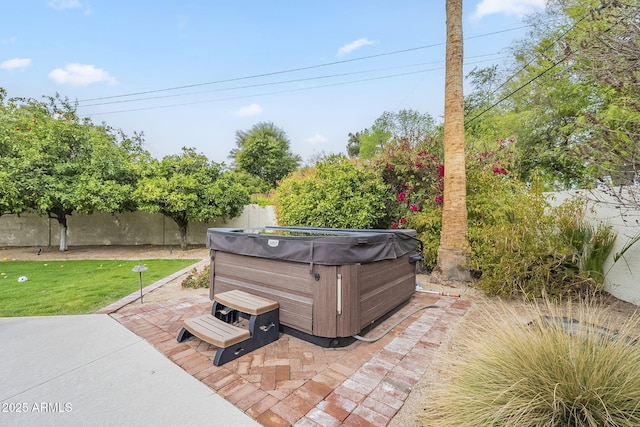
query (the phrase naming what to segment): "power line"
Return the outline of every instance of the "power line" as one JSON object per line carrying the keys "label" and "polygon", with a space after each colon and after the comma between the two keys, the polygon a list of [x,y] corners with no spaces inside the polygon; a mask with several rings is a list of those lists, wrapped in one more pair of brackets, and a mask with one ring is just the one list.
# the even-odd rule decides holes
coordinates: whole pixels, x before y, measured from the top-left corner
{"label": "power line", "polygon": [[[326,67],[336,65],[372,59],[387,56],[411,52],[446,45],[444,42],[433,44],[378,54],[361,57],[302,67],[246,76],[192,84],[153,90],[128,93],[103,97],[84,99],[77,102],[87,102],[119,98],[171,91],[231,82],[272,76]],[[467,38],[467,40],[481,38],[502,33],[518,30],[528,26],[520,26],[496,31]]]}
{"label": "power line", "polygon": [[[253,88],[293,83],[297,83],[331,78],[342,77],[375,72],[399,69],[403,69],[420,66],[434,64],[443,63],[444,59],[437,61],[433,61],[399,66],[374,69],[353,72],[319,76],[280,81],[273,82],[223,88],[202,91],[163,95],[129,99],[124,99],[80,105],[83,107],[90,107],[151,100],[178,97],[203,94],[206,93],[228,91]],[[486,57],[490,56],[494,57],[500,53],[491,53],[493,54],[478,55],[469,57],[469,59]],[[492,59],[501,59],[501,57]]]}
{"label": "power line", "polygon": [[296,83],[323,79],[348,76],[373,72],[402,68],[406,68],[420,65],[424,65],[438,63],[444,61],[435,61],[426,63],[407,65],[409,66],[390,67],[379,69],[368,70],[346,73],[328,75],[296,79],[273,82],[231,87],[195,92],[191,92],[167,95],[156,96],[104,102],[83,105],[83,107],[97,106],[104,105],[122,103],[159,99],[192,95],[196,95],[206,93],[226,91],[236,90],[260,87],[269,86],[292,83]]}
{"label": "power line", "polygon": [[[120,110],[117,110],[87,114],[87,116],[92,116],[150,110],[192,105],[241,99],[279,94],[297,92],[316,89],[346,85],[351,84],[406,76],[424,73],[437,70],[442,70],[443,67],[426,69],[410,72],[396,74],[349,81],[332,83],[323,85],[319,85],[302,88],[292,89],[256,94],[241,95],[237,96],[212,100],[205,100],[148,107],[144,107]],[[108,103],[102,104],[93,104],[96,105],[104,105]],[[486,62],[485,61],[476,62]]]}

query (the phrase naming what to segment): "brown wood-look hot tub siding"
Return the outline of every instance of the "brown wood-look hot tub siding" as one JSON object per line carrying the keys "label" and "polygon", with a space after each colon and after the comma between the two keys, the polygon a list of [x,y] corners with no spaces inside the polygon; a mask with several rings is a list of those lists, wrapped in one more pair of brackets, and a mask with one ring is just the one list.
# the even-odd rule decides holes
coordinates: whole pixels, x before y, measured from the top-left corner
{"label": "brown wood-look hot tub siding", "polygon": [[214,251],[212,262],[214,271],[210,285],[210,296],[213,300],[213,294],[236,289],[277,301],[279,305],[279,314],[281,323],[307,333],[313,333],[313,320],[314,288],[311,284],[316,282],[309,273],[309,265],[298,263],[246,256],[224,252]]}
{"label": "brown wood-look hot tub siding", "polygon": [[359,282],[359,330],[381,317],[394,308],[411,297],[415,290],[415,265],[408,262],[408,254],[394,260],[386,260],[373,263],[362,264],[360,269]]}
{"label": "brown wood-look hot tub siding", "polygon": [[[212,250],[212,260],[210,284],[210,296],[213,300],[214,294],[236,289],[277,301],[280,307],[279,315],[281,324],[313,335],[330,338],[351,336],[357,334],[365,327],[411,297],[415,289],[415,274],[414,265],[408,262],[408,255],[396,259],[364,264],[338,265],[313,265],[313,273],[320,275],[317,281],[311,273],[309,264],[247,256]],[[342,300],[339,308],[337,274],[342,276]]]}

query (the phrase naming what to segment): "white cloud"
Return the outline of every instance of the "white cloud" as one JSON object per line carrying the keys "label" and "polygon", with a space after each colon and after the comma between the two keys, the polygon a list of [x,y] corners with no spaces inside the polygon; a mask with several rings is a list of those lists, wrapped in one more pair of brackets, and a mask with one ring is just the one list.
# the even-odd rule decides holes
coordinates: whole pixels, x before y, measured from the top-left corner
{"label": "white cloud", "polygon": [[474,19],[480,19],[485,16],[500,13],[522,16],[538,9],[543,9],[545,6],[545,0],[482,0],[476,7],[476,9],[472,17]]}
{"label": "white cloud", "polygon": [[326,137],[320,134],[316,133],[315,135],[310,138],[307,139],[306,142],[312,145],[318,145],[326,143],[328,140]]}
{"label": "white cloud", "polygon": [[73,86],[86,86],[94,83],[105,82],[111,85],[117,84],[117,80],[104,70],[97,68],[92,65],[85,65],[77,63],[66,64],[64,69],[59,68],[53,70],[49,73],[49,77],[56,82],[62,84],[69,84]]}
{"label": "white cloud", "polygon": [[77,0],[53,0],[49,1],[48,5],[54,9],[59,10],[71,9],[76,8],[81,8],[82,4]]}
{"label": "white cloud", "polygon": [[88,15],[92,13],[90,6],[86,6],[77,0],[50,0],[48,4],[50,7],[56,10],[81,9],[83,9],[83,14]]}
{"label": "white cloud", "polygon": [[349,53],[350,53],[359,48],[368,45],[375,44],[375,42],[371,41],[366,38],[361,38],[354,41],[339,48],[339,49],[336,55],[337,57],[341,57]]}
{"label": "white cloud", "polygon": [[25,58],[16,58],[12,59],[6,60],[1,63],[0,64],[0,69],[5,69],[9,70],[28,67],[31,63],[31,59]]}
{"label": "white cloud", "polygon": [[263,108],[259,105],[254,103],[247,106],[245,106],[236,111],[235,113],[237,116],[244,117],[254,116],[263,113]]}

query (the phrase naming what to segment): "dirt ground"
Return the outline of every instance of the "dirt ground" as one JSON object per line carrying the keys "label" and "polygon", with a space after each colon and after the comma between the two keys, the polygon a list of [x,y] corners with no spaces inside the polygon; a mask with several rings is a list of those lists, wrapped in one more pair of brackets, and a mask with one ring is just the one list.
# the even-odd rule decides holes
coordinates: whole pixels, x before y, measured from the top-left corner
{"label": "dirt ground", "polygon": [[111,259],[187,259],[191,258],[196,259],[208,257],[208,250],[203,246],[189,246],[185,252],[180,247],[166,246],[138,245],[140,246],[71,246],[68,251],[61,252],[55,246],[43,247],[0,247],[0,259],[5,260],[44,260]]}
{"label": "dirt ground", "polygon": [[[503,302],[485,296],[471,287],[457,287],[435,282],[429,275],[418,275],[417,282],[424,290],[458,294],[472,303],[467,313],[457,324],[450,328],[446,336],[439,347],[434,359],[433,366],[414,387],[402,408],[388,426],[395,427],[423,426],[416,417],[424,412],[431,398],[437,391],[438,385],[447,382],[450,377],[456,362],[467,356],[465,344],[478,332],[488,310]],[[39,260],[106,259],[133,259],[137,260],[173,258],[180,259],[208,259],[209,252],[204,246],[190,247],[184,252],[178,247],[142,245],[144,246],[91,246],[71,247],[65,252],[60,252],[57,247],[0,247],[0,259],[5,261],[10,260]],[[184,289],[181,285],[185,277],[180,277],[144,296],[145,303],[157,302],[177,299],[196,294],[206,294],[208,289]],[[614,315],[624,319],[635,315],[639,307],[605,295],[601,300]],[[526,312],[522,301],[508,301],[507,304],[517,312]]]}

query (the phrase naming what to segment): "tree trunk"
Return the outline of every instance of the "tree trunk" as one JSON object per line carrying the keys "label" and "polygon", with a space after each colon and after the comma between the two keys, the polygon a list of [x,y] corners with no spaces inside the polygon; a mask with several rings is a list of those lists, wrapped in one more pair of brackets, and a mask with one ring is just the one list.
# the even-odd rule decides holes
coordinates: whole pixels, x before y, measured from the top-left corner
{"label": "tree trunk", "polygon": [[463,64],[462,4],[462,0],[446,0],[446,25],[447,31],[444,126],[444,191],[442,227],[436,272],[444,280],[470,282],[468,229],[467,222],[464,132]]}
{"label": "tree trunk", "polygon": [[188,225],[180,225],[179,228],[180,231],[181,247],[182,250],[185,251],[187,250],[187,231]]}
{"label": "tree trunk", "polygon": [[62,213],[57,214],[52,216],[51,214],[48,216],[57,219],[60,229],[60,241],[59,252],[63,252],[68,250],[67,241],[67,228],[68,230],[66,214]]}
{"label": "tree trunk", "polygon": [[59,251],[63,252],[68,250],[67,241],[67,226],[65,225],[61,225],[60,228],[60,242]]}

